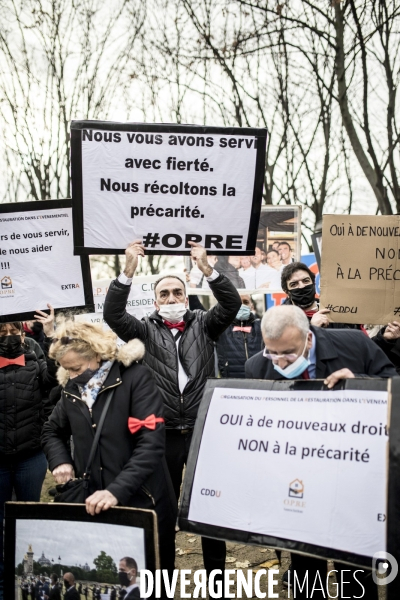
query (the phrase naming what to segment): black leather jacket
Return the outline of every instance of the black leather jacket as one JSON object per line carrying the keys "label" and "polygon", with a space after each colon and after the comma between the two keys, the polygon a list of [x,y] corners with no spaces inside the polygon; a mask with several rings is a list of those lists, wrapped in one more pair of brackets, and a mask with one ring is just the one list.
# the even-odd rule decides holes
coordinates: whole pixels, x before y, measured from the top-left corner
{"label": "black leather jacket", "polygon": [[143,362],[150,368],[163,399],[165,422],[168,429],[188,429],[193,428],[207,378],[214,375],[214,342],[234,319],[241,305],[241,299],[234,286],[224,275],[220,276],[209,284],[218,304],[206,312],[198,310],[192,311],[188,310],[183,319],[187,324],[179,342],[179,359],[188,377],[188,381],[182,395],[179,389],[178,380],[178,359],[174,337],[171,332],[164,324],[157,311],[140,321],[125,311],[130,288],[116,280],[111,283],[104,305],[104,320],[123,341],[138,338],[145,344],[146,352]]}

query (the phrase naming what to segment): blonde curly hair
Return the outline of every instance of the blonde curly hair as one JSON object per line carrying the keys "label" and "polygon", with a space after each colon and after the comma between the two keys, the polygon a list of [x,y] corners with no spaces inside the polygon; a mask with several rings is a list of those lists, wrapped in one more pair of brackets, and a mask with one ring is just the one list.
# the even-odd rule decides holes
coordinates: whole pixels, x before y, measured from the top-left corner
{"label": "blonde curly hair", "polygon": [[[98,355],[104,360],[114,360],[117,356],[118,352],[117,341],[117,335],[110,330],[106,331],[99,325],[86,322],[81,322],[69,320],[65,320],[58,323],[53,342],[50,347],[49,352],[49,357],[57,361],[63,358],[66,353],[72,350],[88,359],[91,359]],[[66,344],[61,341],[62,338],[71,338],[70,342]]]}

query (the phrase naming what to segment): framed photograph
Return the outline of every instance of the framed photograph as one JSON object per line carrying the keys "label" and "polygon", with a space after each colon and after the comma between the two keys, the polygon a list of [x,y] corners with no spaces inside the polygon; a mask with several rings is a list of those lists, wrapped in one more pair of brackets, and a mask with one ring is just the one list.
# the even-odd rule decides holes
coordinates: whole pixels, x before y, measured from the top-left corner
{"label": "framed photograph", "polygon": [[74,255],[72,205],[71,200],[46,200],[46,201],[0,204],[0,322],[31,320],[37,310],[47,310],[47,302],[51,303],[55,309],[84,309],[93,312],[94,306],[89,257],[78,257]]}
{"label": "framed photograph", "polygon": [[[400,560],[398,539],[399,527],[399,457],[400,437],[399,398],[400,386],[397,380],[361,379],[347,379],[331,391],[324,388],[321,381],[293,381],[227,380],[215,379],[208,382],[198,414],[188,461],[179,518],[181,530],[228,541],[273,547],[371,568],[373,557],[387,551]],[[389,429],[391,456],[388,469],[387,447]]]}
{"label": "framed photograph", "polygon": [[86,589],[90,590],[89,599],[93,597],[93,589],[103,596],[101,600],[111,600],[112,590],[116,591],[117,597],[121,586],[118,577],[118,568],[121,560],[137,565],[137,574],[142,569],[148,569],[153,571],[159,567],[157,521],[155,512],[141,509],[116,507],[93,517],[88,514],[84,505],[71,504],[17,503],[12,502],[5,505],[5,569],[4,574],[5,598],[19,600],[24,600],[26,590],[42,576],[49,583],[51,574],[55,574],[62,585],[65,573],[72,573],[75,579],[76,587],[84,598]]}

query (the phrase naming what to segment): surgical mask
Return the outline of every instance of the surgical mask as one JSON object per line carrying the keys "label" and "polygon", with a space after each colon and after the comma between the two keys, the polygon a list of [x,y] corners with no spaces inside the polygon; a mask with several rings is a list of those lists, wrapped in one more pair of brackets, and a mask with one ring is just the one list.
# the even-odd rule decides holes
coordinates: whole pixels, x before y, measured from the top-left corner
{"label": "surgical mask", "polygon": [[69,589],[70,585],[70,584],[67,580],[63,580],[65,588],[68,589]]}
{"label": "surgical mask", "polygon": [[124,587],[129,587],[130,585],[130,580],[127,572],[123,571],[119,571],[118,573],[118,577],[120,585]]}
{"label": "surgical mask", "polygon": [[280,368],[277,364],[273,364],[275,370],[284,377],[288,379],[294,379],[298,377],[307,369],[310,364],[310,361],[304,357],[304,352],[305,352],[308,340],[307,336],[304,348],[302,353],[294,362],[290,364],[284,369]]}
{"label": "surgical mask", "polygon": [[306,286],[302,288],[297,288],[289,291],[289,297],[293,304],[302,308],[306,308],[310,306],[314,303],[315,299],[316,290],[315,289],[315,285],[311,284]]}
{"label": "surgical mask", "polygon": [[172,323],[176,323],[180,322],[187,311],[185,304],[181,303],[177,303],[175,304],[171,304],[161,305],[159,309],[159,314],[161,318],[167,321]]}
{"label": "surgical mask", "polygon": [[235,318],[236,320],[241,321],[247,321],[249,318],[251,314],[250,308],[248,306],[244,305],[242,305],[237,314]]}
{"label": "surgical mask", "polygon": [[81,385],[86,385],[98,370],[98,369],[93,370],[93,369],[88,368],[80,374],[73,378],[71,378],[74,383]]}
{"label": "surgical mask", "polygon": [[0,356],[11,358],[15,358],[22,353],[22,342],[21,335],[9,335],[5,336],[0,336]]}

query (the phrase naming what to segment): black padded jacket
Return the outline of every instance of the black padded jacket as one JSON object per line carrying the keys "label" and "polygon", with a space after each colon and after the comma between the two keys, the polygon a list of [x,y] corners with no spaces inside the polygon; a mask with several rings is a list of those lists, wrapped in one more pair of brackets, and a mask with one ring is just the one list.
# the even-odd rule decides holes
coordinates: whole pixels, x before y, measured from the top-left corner
{"label": "black padded jacket", "polygon": [[43,424],[51,413],[53,406],[48,397],[51,388],[57,384],[55,377],[55,367],[52,373],[48,371],[46,361],[38,358],[34,351],[27,347],[25,351],[25,366],[9,365],[0,369],[0,454],[18,458],[27,456],[41,449],[40,437]]}
{"label": "black padded jacket", "polygon": [[140,321],[126,312],[126,305],[131,286],[121,284],[117,279],[111,283],[104,305],[104,319],[114,332],[125,342],[136,337],[144,342],[146,349],[144,363],[150,368],[163,399],[166,429],[193,429],[207,377],[214,376],[214,342],[234,319],[241,305],[241,299],[234,286],[224,275],[220,276],[209,284],[218,304],[206,312],[198,310],[192,311],[188,310],[184,317],[186,326],[179,343],[179,359],[188,377],[188,381],[182,394],[179,389],[178,380],[178,359],[175,340],[172,333],[164,324],[157,311]]}

